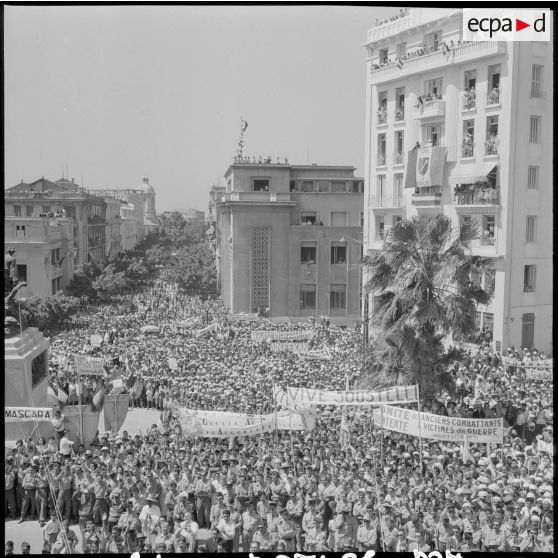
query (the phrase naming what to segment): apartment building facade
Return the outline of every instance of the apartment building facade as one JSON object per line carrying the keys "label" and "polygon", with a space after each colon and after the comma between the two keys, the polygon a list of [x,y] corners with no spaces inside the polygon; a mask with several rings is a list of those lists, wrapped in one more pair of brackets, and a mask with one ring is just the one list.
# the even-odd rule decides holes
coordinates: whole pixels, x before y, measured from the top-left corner
{"label": "apartment building facade", "polygon": [[[384,236],[398,219],[441,214],[450,215],[457,232],[462,224],[475,220],[481,232],[472,247],[473,254],[490,258],[491,268],[482,279],[483,286],[493,293],[493,302],[477,311],[477,327],[492,330],[494,347],[499,350],[513,345],[551,350],[552,334],[552,284],[552,107],[552,42],[463,42],[461,9],[411,8],[406,16],[370,29],[365,47],[367,51],[367,88],[364,241],[367,254],[382,249]],[[368,301],[371,313],[375,309],[372,295]]]}
{"label": "apartment building facade", "polygon": [[264,312],[271,317],[288,317],[293,320],[307,320],[311,316],[328,315],[336,324],[351,325],[360,322],[363,179],[354,177],[354,167],[235,162],[225,173],[226,185],[224,191],[212,187],[210,220],[215,219],[215,239],[220,288],[225,305],[233,313]]}

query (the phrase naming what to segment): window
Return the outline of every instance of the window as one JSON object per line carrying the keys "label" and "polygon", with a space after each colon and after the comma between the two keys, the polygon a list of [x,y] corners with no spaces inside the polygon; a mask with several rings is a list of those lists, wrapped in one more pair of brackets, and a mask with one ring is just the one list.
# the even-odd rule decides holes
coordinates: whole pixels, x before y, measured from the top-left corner
{"label": "window", "polygon": [[24,238],[25,236],[25,225],[16,225],[16,237],[19,238]]}
{"label": "window", "polygon": [[333,242],[331,246],[331,264],[346,264],[346,243],[337,242]]}
{"label": "window", "polygon": [[314,183],[315,182],[306,180],[302,182],[301,188],[301,192],[309,193],[314,191]]}
{"label": "window", "polygon": [[522,316],[522,341],[521,346],[530,349],[534,346],[534,337],[535,315],[534,313],[523,313]]}
{"label": "window", "polygon": [[493,295],[495,290],[496,271],[490,268],[485,270],[484,275],[484,289],[489,295]]}
{"label": "window", "polygon": [[404,120],[405,106],[405,88],[401,87],[396,89],[395,95],[396,101],[396,108],[395,121],[399,121]]}
{"label": "window", "polygon": [[334,310],[345,309],[346,305],[346,285],[331,285],[330,296],[330,309]]}
{"label": "window", "polygon": [[490,331],[493,331],[494,325],[494,315],[495,314],[487,312],[483,313],[483,329]]}
{"label": "window", "polygon": [[31,366],[32,374],[32,389],[47,375],[47,352],[45,351],[32,360]]}
{"label": "window", "polygon": [[441,36],[441,32],[432,32],[434,33],[430,33],[425,36],[425,41],[424,41],[427,46],[431,51],[435,51],[438,50],[439,46],[440,46],[442,37]]}
{"label": "window", "polygon": [[17,278],[19,282],[27,282],[27,265],[25,264],[16,264],[16,270]]}
{"label": "window", "polygon": [[378,156],[377,163],[380,167],[386,164],[386,134],[378,134]]}
{"label": "window", "polygon": [[401,207],[403,202],[403,186],[404,182],[403,179],[404,175],[402,173],[394,174],[394,186],[393,199],[395,207]]}
{"label": "window", "polygon": [[530,143],[536,144],[540,143],[540,138],[541,116],[536,116],[530,115]]}
{"label": "window", "polygon": [[394,160],[394,164],[403,164],[404,160],[404,132],[401,130],[395,132],[395,141],[394,145],[395,147]]}
{"label": "window", "polygon": [[52,294],[56,294],[60,289],[60,277],[57,278],[52,280]]}
{"label": "window", "polygon": [[14,215],[17,217],[20,217],[21,215],[21,206],[17,205],[14,205],[13,207],[14,211]]}
{"label": "window", "polygon": [[532,98],[538,98],[542,97],[542,79],[543,65],[533,64],[532,69],[531,89],[530,96]]}
{"label": "window", "polygon": [[42,212],[46,214],[50,213],[51,210],[49,205],[46,205],[42,207]]}
{"label": "window", "polygon": [[387,64],[388,60],[388,52],[389,54],[388,48],[384,48],[379,50],[379,60],[380,64]]}
{"label": "window", "polygon": [[376,239],[379,240],[384,240],[385,234],[385,225],[384,216],[377,216],[376,219]]}
{"label": "window", "polygon": [[471,215],[465,215],[461,217],[460,224],[460,240],[464,240],[468,236],[471,229],[475,224]]}
{"label": "window", "polygon": [[486,140],[486,144],[485,155],[494,155],[498,154],[498,116],[488,116],[487,119]]}
{"label": "window", "polygon": [[495,215],[482,215],[482,229],[481,244],[490,246],[495,245]]}
{"label": "window", "polygon": [[317,181],[317,191],[322,193],[326,193],[330,192],[330,182],[326,180],[321,180]]}
{"label": "window", "polygon": [[435,146],[439,145],[441,137],[441,125],[432,125],[426,127],[426,141],[427,145]]}
{"label": "window", "polygon": [[364,226],[364,212],[361,211],[360,214],[360,225],[361,227]]}
{"label": "window", "polygon": [[253,191],[269,191],[269,179],[253,179]]}
{"label": "window", "polygon": [[482,316],[481,312],[476,311],[475,314],[474,318],[475,324],[475,328],[478,332],[481,328],[481,320]]}
{"label": "window", "polygon": [[302,284],[300,292],[300,309],[314,309],[316,306],[316,284]]}
{"label": "window", "polygon": [[310,226],[311,225],[316,225],[317,223],[317,212],[309,211],[304,211],[300,213],[301,219],[301,224],[304,225]]}
{"label": "window", "polygon": [[377,203],[378,207],[383,207],[384,201],[385,191],[386,179],[386,175],[378,175],[377,178]]}
{"label": "window", "polygon": [[473,157],[474,153],[474,120],[470,119],[463,122],[463,136],[462,157]]}
{"label": "window", "polygon": [[438,79],[427,80],[425,83],[425,96],[433,98],[441,98],[442,92],[442,78],[436,78]]}
{"label": "window", "polygon": [[301,263],[306,264],[316,264],[316,252],[317,250],[316,243],[307,243],[309,242],[301,244]]}
{"label": "window", "polygon": [[33,215],[33,206],[26,206],[26,216],[28,217],[32,217]]}
{"label": "window", "polygon": [[378,93],[378,125],[387,124],[387,91],[383,91]]}
{"label": "window", "polygon": [[334,211],[330,213],[331,222],[331,226],[336,227],[347,227],[347,221],[348,215],[346,211]]}
{"label": "window", "polygon": [[499,104],[500,100],[500,64],[488,66],[487,103],[486,105]]}
{"label": "window", "polygon": [[402,58],[406,56],[407,50],[407,42],[403,42],[396,45],[396,58]]}
{"label": "window", "polygon": [[537,224],[537,216],[526,216],[526,242],[536,242]]}
{"label": "window", "polygon": [[290,186],[290,192],[294,192],[296,188],[296,181],[294,180],[290,180],[289,184]]}
{"label": "window", "polygon": [[60,258],[60,248],[58,248],[50,251],[51,257],[51,263],[52,265],[56,265]]}
{"label": "window", "polygon": [[535,292],[536,274],[536,265],[524,265],[524,292]]}
{"label": "window", "polygon": [[528,188],[530,189],[534,189],[538,188],[538,184],[539,168],[538,166],[529,166],[528,169]]}
{"label": "window", "polygon": [[474,93],[476,86],[476,70],[469,70],[464,73],[464,87],[465,91],[469,92],[473,91]]}
{"label": "window", "polygon": [[347,183],[343,181],[343,182],[339,181],[335,181],[331,183],[331,192],[334,193],[340,193],[347,192]]}

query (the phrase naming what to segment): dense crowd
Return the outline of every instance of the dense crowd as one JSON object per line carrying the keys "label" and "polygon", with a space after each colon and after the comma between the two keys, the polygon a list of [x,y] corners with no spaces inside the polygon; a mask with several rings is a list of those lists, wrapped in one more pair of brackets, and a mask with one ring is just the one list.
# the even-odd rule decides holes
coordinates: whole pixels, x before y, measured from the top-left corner
{"label": "dense crowd", "polygon": [[[344,417],[350,433],[340,437],[341,411],[333,407],[317,407],[317,427],[311,431],[279,431],[252,437],[223,439],[184,436],[173,409],[177,407],[258,414],[274,412],[272,386],[342,390],[361,375],[360,332],[331,325],[324,319],[302,324],[277,324],[265,319],[230,323],[221,302],[184,296],[161,283],[143,295],[123,296],[115,305],[74,317],[71,330],[51,340],[51,379],[65,376],[74,403],[78,379],[72,361],[72,354],[90,354],[107,358],[107,391],[130,391],[133,406],[161,409],[161,421],[145,433],[111,432],[97,436],[89,448],[74,443],[64,455],[56,437],[38,444],[22,439],[6,460],[5,514],[23,521],[39,521],[43,531],[44,553],[62,553],[68,544],[73,552],[227,552],[383,550],[400,551],[429,550],[553,551],[553,497],[552,392],[549,380],[527,375],[526,368],[548,358],[535,351],[509,349],[502,358],[485,344],[470,349],[467,359],[451,368],[458,388],[453,398],[441,392],[436,399],[422,402],[422,411],[451,416],[504,419],[504,445],[444,443],[379,429],[373,422],[370,411],[352,406]],[[272,352],[269,343],[250,340],[252,330],[310,330],[313,348],[328,348],[328,359],[305,359],[291,352]],[[115,369],[123,372],[123,386],[115,389],[111,382]],[[81,397],[89,401],[97,378],[92,379]],[[91,334],[104,337],[100,347],[91,346]],[[152,333],[140,333],[147,323],[156,326]],[[79,524],[79,538],[68,526]]]}

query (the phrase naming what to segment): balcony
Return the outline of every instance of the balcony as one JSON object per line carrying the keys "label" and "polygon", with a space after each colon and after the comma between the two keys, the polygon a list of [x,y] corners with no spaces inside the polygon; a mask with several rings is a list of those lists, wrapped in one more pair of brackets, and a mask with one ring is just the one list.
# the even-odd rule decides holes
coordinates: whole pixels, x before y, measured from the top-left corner
{"label": "balcony", "polygon": [[461,158],[470,158],[474,157],[474,142],[471,140],[464,140],[462,145],[461,152]]}
{"label": "balcony", "polygon": [[472,110],[476,108],[476,95],[475,91],[464,91],[462,94],[462,111]]}
{"label": "balcony", "polygon": [[395,122],[400,122],[404,121],[405,116],[405,112],[403,108],[400,108],[396,110],[395,117]]}
{"label": "balcony", "polygon": [[454,187],[454,198],[458,206],[459,205],[499,205],[499,189],[489,185],[488,183],[478,183],[474,184],[459,184]]}
{"label": "balcony", "polygon": [[442,192],[441,186],[430,186],[432,187],[417,188],[412,196],[412,204],[415,206],[436,206],[441,204]]}
{"label": "balcony", "polygon": [[385,154],[379,154],[377,157],[377,166],[385,166],[386,164],[386,158]]}
{"label": "balcony", "polygon": [[489,138],[485,143],[485,156],[498,156],[499,152],[498,147],[499,149],[499,141],[498,137],[492,137],[494,138]]}
{"label": "balcony", "polygon": [[415,115],[415,119],[442,118],[445,116],[445,101],[441,99],[430,99],[432,100],[427,100],[422,103],[419,102],[419,105],[416,110]]}
{"label": "balcony", "polygon": [[408,55],[402,59],[402,65],[398,65],[396,61],[389,65],[377,66],[372,66],[370,70],[372,81],[376,83],[400,79],[432,70],[440,70],[455,64],[460,64],[500,54],[506,54],[507,47],[506,42],[488,41],[486,42],[474,42],[459,44],[451,48],[449,52],[443,50],[441,45],[438,51],[430,52],[426,49],[418,49],[422,54],[414,54]]}
{"label": "balcony", "polygon": [[487,98],[486,105],[487,107],[500,105],[501,92],[501,88],[497,87],[496,88],[492,88],[487,94]]}
{"label": "balcony", "polygon": [[381,110],[380,112],[379,110],[377,114],[378,118],[378,123],[377,121],[378,126],[385,125],[387,125],[387,113],[385,110]]}

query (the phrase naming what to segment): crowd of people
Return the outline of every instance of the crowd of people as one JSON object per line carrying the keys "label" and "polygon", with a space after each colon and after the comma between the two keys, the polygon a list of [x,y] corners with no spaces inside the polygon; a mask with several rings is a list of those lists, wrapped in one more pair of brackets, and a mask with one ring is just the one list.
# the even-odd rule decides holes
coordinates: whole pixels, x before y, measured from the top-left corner
{"label": "crowd of people", "polygon": [[[266,319],[229,323],[221,302],[183,295],[162,282],[145,293],[121,297],[117,304],[76,315],[68,331],[51,339],[50,360],[51,381],[65,378],[75,403],[77,377],[73,362],[74,353],[106,358],[106,390],[130,393],[132,407],[160,409],[160,420],[146,432],[109,432],[97,435],[91,444],[73,444],[62,454],[55,436],[49,441],[20,440],[6,460],[5,515],[23,521],[39,521],[43,532],[43,553],[202,552],[313,552],[359,550],[420,551],[553,551],[553,409],[551,379],[527,375],[526,368],[549,358],[536,351],[508,349],[503,356],[493,352],[488,343],[471,348],[466,359],[452,367],[458,393],[422,402],[422,412],[473,418],[504,418],[503,445],[467,444],[422,439],[378,428],[370,410],[351,406],[344,414],[339,407],[316,407],[317,423],[312,431],[278,431],[245,438],[205,438],[184,436],[175,408],[264,414],[276,411],[272,386],[343,390],[362,375],[361,332],[319,320],[296,324],[279,324]],[[327,348],[327,358],[306,359],[292,352],[273,352],[268,341],[252,342],[250,333],[256,330],[311,331],[313,349]],[[117,388],[111,383],[115,369],[122,371],[123,385]],[[91,343],[91,335],[102,335],[102,345]],[[342,419],[348,427],[347,435],[339,436]],[[155,325],[151,332],[140,333],[145,324]]]}

